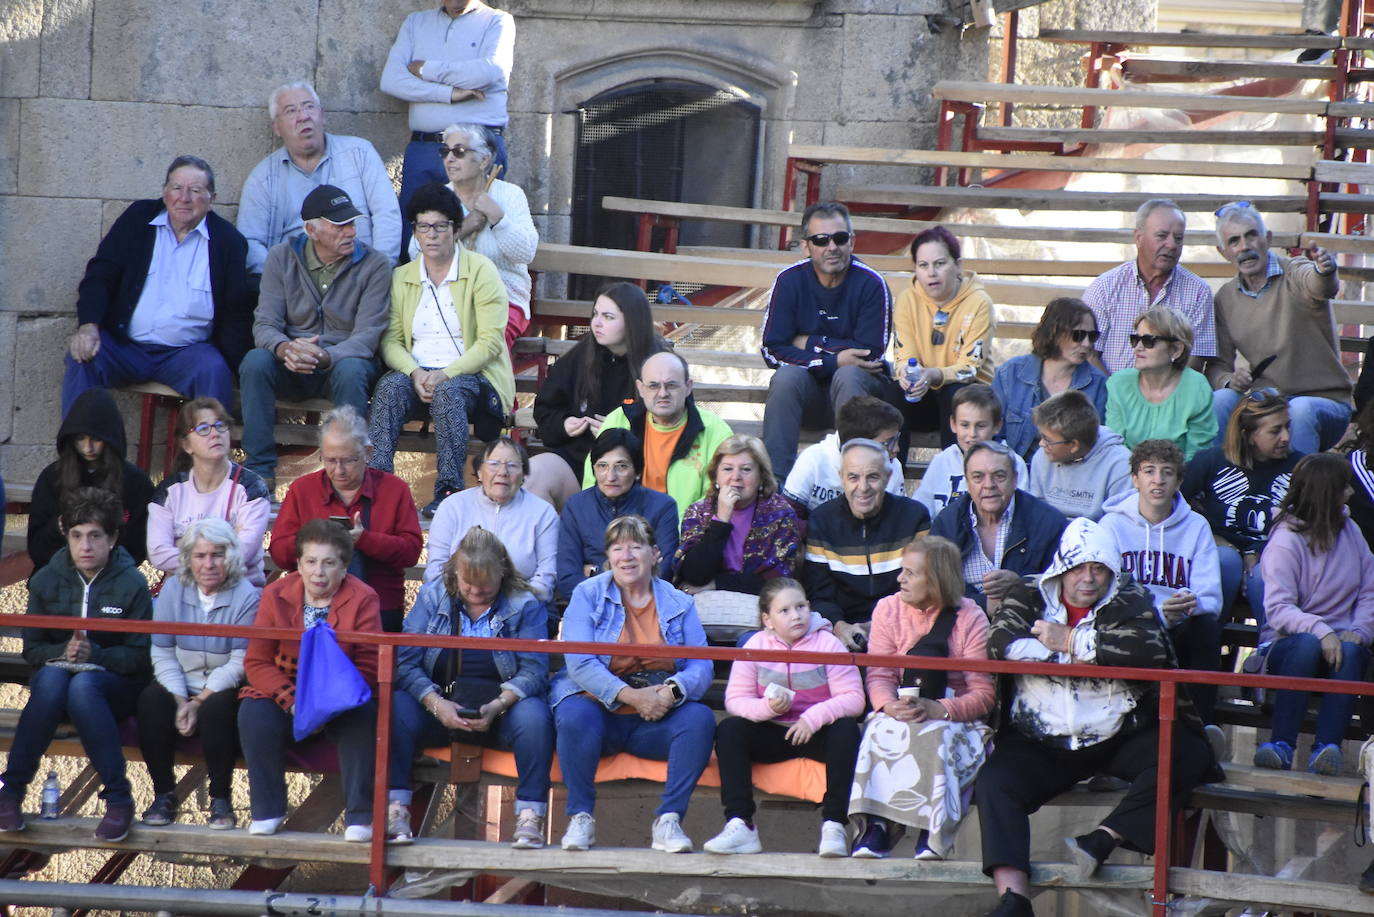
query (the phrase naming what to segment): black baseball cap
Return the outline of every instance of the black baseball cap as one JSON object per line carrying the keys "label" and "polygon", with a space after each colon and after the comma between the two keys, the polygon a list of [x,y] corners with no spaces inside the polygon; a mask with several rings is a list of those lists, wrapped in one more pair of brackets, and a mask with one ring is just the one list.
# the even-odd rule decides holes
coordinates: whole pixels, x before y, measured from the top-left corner
{"label": "black baseball cap", "polygon": [[317,187],[306,196],[301,207],[301,218],[306,221],[321,218],[335,224],[347,224],[363,215],[353,204],[347,193],[338,187],[326,184]]}

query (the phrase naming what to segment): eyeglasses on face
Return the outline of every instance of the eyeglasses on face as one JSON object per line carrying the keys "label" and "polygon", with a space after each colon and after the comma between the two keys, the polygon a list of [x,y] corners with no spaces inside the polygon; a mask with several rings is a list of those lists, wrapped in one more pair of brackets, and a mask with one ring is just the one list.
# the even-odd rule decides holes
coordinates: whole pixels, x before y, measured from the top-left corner
{"label": "eyeglasses on face", "polygon": [[221,434],[229,431],[229,425],[220,419],[212,423],[208,422],[203,422],[196,425],[191,429],[199,436],[207,438],[213,434]]}
{"label": "eyeglasses on face", "polygon": [[1094,344],[1100,338],[1101,332],[1094,330],[1078,329],[1074,329],[1069,332],[1070,339],[1075,343],[1081,343],[1086,340]]}
{"label": "eyeglasses on face", "polygon": [[1039,437],[1039,441],[1042,447],[1053,447],[1070,443],[1072,440],[1052,440],[1047,438],[1045,434],[1041,434]]}
{"label": "eyeglasses on face", "polygon": [[818,248],[827,248],[832,242],[838,247],[842,247],[848,244],[852,239],[854,234],[848,231],[840,231],[833,233],[821,233],[805,236],[806,241]]}
{"label": "eyeglasses on face", "polygon": [[669,393],[674,393],[684,388],[683,383],[675,381],[657,382],[659,381],[651,381],[644,384],[646,389],[651,392],[656,394],[661,391]]}
{"label": "eyeglasses on face", "polygon": [[602,475],[612,473],[618,476],[633,472],[633,465],[628,462],[618,462],[610,463],[603,461],[598,461],[592,465],[594,473]]}
{"label": "eyeglasses on face", "polygon": [[1171,336],[1148,334],[1139,334],[1133,333],[1128,336],[1128,340],[1131,347],[1142,346],[1147,349],[1153,349],[1158,343],[1162,342],[1175,343],[1180,341],[1177,337]]}
{"label": "eyeglasses on face", "polygon": [[441,159],[446,159],[451,156],[462,159],[471,150],[461,145],[456,145],[451,147],[440,143],[438,150]]}
{"label": "eyeglasses on face", "polygon": [[421,234],[430,235],[440,235],[445,234],[451,231],[453,227],[453,221],[444,221],[435,223],[419,222],[417,221],[412,223],[413,231],[417,235]]}
{"label": "eyeglasses on face", "polygon": [[522,463],[518,461],[506,461],[489,459],[483,461],[482,464],[487,470],[494,473],[503,470],[509,473],[514,473],[522,469]]}

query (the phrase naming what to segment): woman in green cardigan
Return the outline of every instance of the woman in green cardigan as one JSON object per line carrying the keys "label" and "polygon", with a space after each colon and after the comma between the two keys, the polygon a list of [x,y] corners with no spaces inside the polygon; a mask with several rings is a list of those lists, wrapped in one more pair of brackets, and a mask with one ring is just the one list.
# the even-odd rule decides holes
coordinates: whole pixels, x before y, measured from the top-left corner
{"label": "woman in green cardigan", "polygon": [[439,182],[418,188],[408,204],[406,216],[419,243],[420,257],[392,272],[390,324],[381,341],[380,354],[389,371],[380,378],[372,397],[370,433],[374,448],[370,466],[390,472],[400,428],[409,420],[430,417],[436,438],[438,470],[433,500],[422,512],[431,518],[442,500],[461,489],[471,422],[482,439],[499,433],[505,415],[515,404],[513,371],[504,337],[508,308],[508,294],[493,263],[485,257],[459,247],[455,233],[463,218],[462,206],[451,190]]}

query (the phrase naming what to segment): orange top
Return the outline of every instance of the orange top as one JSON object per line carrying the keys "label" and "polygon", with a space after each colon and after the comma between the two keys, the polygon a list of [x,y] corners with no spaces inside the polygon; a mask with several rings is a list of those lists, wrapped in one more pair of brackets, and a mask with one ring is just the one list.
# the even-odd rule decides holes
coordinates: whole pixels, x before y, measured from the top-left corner
{"label": "orange top", "polygon": [[[625,644],[662,645],[663,641],[655,601],[651,596],[645,606],[635,607],[625,603],[626,618],[617,642]],[[610,671],[617,676],[647,670],[659,670],[674,671],[675,667],[674,660],[612,655],[609,664]]]}
{"label": "orange top", "polygon": [[667,474],[673,452],[686,425],[687,419],[685,415],[681,422],[672,429],[665,429],[655,423],[652,417],[648,418],[645,425],[643,447],[644,467],[641,483],[646,487],[667,494]]}

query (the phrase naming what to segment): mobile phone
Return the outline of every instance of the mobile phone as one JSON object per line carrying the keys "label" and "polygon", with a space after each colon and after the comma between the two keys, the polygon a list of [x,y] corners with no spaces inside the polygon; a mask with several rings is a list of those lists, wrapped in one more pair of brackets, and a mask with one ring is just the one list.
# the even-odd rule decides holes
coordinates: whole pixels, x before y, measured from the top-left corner
{"label": "mobile phone", "polygon": [[338,524],[349,530],[353,529],[353,521],[349,516],[336,515],[332,515],[328,517],[330,521]]}
{"label": "mobile phone", "polygon": [[868,638],[861,630],[852,634],[851,639],[856,648],[856,652],[867,652],[868,648]]}
{"label": "mobile phone", "polygon": [[457,716],[466,719],[480,719],[483,717],[479,709],[467,707],[460,707],[456,712]]}

